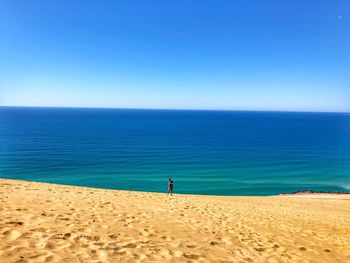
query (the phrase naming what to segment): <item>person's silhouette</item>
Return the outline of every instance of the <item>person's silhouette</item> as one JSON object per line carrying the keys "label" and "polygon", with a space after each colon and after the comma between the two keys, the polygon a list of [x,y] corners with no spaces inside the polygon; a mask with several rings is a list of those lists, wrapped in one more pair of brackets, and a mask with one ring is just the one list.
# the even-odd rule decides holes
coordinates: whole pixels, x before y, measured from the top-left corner
{"label": "person's silhouette", "polygon": [[172,179],[170,178],[169,177],[168,184],[168,189],[167,194],[168,194],[172,195],[173,193],[173,189],[174,183]]}

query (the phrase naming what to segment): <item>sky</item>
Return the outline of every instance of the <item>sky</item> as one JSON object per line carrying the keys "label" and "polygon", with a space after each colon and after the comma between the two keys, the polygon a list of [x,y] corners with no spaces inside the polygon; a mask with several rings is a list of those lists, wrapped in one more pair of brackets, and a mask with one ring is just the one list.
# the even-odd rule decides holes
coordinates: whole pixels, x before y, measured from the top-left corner
{"label": "sky", "polygon": [[92,1],[0,0],[0,106],[25,106],[184,109],[320,111],[350,112],[350,0],[287,0],[265,1],[241,0],[214,1],[196,0]]}

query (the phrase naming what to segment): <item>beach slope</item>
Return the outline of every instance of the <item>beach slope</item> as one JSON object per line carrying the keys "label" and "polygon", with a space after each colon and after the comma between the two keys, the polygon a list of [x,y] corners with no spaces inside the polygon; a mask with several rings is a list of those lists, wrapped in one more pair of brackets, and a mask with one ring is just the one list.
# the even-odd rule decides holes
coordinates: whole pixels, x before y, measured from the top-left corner
{"label": "beach slope", "polygon": [[182,195],[167,196],[166,194],[98,189],[0,179],[0,262],[233,262],[350,262],[350,201],[348,195],[332,195],[328,198],[314,198],[287,196],[261,197],[229,197]]}

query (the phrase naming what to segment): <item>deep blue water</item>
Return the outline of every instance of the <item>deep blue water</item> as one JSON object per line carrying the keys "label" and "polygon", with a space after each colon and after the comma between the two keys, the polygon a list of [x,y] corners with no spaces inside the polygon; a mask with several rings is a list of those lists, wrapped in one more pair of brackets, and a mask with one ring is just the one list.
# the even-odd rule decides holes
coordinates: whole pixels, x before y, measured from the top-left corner
{"label": "deep blue water", "polygon": [[316,190],[350,190],[350,115],[337,113],[242,112],[236,111],[196,111],[150,110],[90,109],[56,108],[28,108],[0,107],[0,177],[8,178],[106,188],[151,191],[165,191],[168,177],[173,178],[175,191],[179,193],[213,194],[218,195],[268,195],[305,189]]}

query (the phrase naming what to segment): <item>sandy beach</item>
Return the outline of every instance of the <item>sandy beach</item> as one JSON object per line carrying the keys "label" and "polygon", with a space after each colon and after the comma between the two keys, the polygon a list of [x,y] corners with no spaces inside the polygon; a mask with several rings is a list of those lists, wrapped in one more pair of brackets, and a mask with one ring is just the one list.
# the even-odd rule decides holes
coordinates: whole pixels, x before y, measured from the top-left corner
{"label": "sandy beach", "polygon": [[319,195],[310,196],[234,197],[180,195],[166,196],[166,194],[98,189],[0,179],[0,262],[233,262],[350,262],[350,195],[328,195],[326,199]]}

